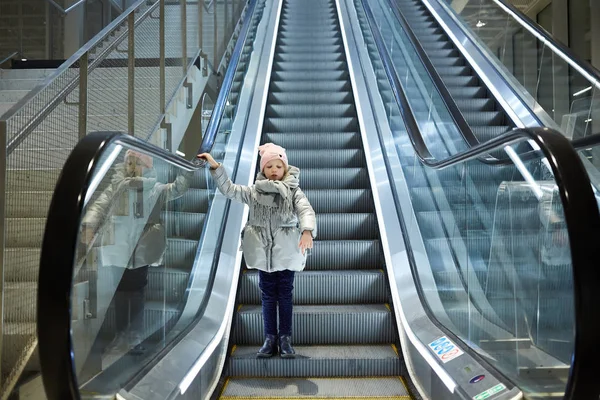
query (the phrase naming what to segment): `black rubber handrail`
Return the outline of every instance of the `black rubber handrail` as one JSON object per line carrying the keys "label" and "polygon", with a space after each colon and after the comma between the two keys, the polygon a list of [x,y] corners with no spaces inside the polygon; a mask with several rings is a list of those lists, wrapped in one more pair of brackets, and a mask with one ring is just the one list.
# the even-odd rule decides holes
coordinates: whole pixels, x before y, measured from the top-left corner
{"label": "black rubber handrail", "polygon": [[[227,100],[232,87],[235,74],[246,40],[250,25],[252,15],[253,15],[257,0],[250,0],[248,6],[247,14],[243,24],[226,73],[224,78],[223,83],[207,126],[202,142],[198,151],[199,154],[209,152],[213,147],[220,125],[223,113],[225,109]],[[197,163],[201,165],[205,163],[201,161]]]}
{"label": "black rubber handrail", "polygon": [[[600,230],[600,214],[589,177],[577,152],[566,137],[554,130],[547,128],[536,128],[516,129],[487,142],[479,144],[444,160],[436,160],[428,150],[413,113],[397,76],[393,70],[390,57],[377,29],[371,29],[396,101],[403,115],[410,141],[420,161],[429,168],[440,169],[460,164],[488,153],[523,140],[532,140],[537,144],[548,161],[558,187],[563,208],[568,233],[573,269],[573,278],[575,318],[575,335],[574,348],[568,381],[566,386],[564,399],[573,400],[599,398],[600,390],[595,371],[600,354],[600,347],[596,345],[596,339],[600,334],[600,313],[597,307],[598,301],[597,288],[600,284],[600,271],[597,267],[597,261],[600,257],[600,248],[597,244],[597,234]],[[370,26],[376,27],[368,1],[362,1]]]}

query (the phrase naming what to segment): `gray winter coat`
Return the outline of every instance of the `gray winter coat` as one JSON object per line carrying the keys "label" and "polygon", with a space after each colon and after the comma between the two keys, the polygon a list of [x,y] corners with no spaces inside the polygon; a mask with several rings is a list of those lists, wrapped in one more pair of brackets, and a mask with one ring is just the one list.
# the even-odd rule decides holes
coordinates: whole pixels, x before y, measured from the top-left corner
{"label": "gray winter coat", "polygon": [[242,233],[242,247],[247,267],[270,272],[285,270],[300,271],[304,269],[306,261],[306,255],[302,253],[299,244],[302,232],[309,231],[316,237],[316,220],[314,211],[305,195],[298,186],[300,170],[290,165],[288,175],[281,181],[272,181],[267,179],[262,172],[258,174],[254,186],[234,185],[228,177],[224,168],[220,166],[211,172],[221,193],[226,197],[249,205],[250,209],[248,221]]}
{"label": "gray winter coat", "polygon": [[[81,225],[97,230],[100,228],[103,232],[100,252],[103,265],[133,269],[152,264],[156,265],[161,263],[166,247],[166,232],[161,221],[161,213],[164,203],[181,197],[189,187],[189,180],[193,174],[187,172],[178,176],[173,183],[164,184],[157,181],[156,172],[148,169],[142,177],[126,177],[124,164],[120,164],[115,167],[115,173],[112,178],[111,183],[93,203],[88,206]],[[115,232],[109,235],[109,231]]]}

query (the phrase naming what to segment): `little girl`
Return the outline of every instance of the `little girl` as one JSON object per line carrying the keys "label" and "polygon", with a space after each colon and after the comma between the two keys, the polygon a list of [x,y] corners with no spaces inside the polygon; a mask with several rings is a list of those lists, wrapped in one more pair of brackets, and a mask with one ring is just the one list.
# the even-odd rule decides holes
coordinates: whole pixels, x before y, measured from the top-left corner
{"label": "little girl", "polygon": [[[256,355],[261,358],[273,356],[277,350],[278,340],[281,358],[293,358],[296,354],[291,344],[292,322],[292,294],[295,271],[302,271],[305,266],[307,249],[311,249],[316,232],[316,220],[314,211],[306,197],[299,187],[299,169],[289,165],[284,148],[270,143],[259,147],[260,157],[260,171],[257,175],[255,184],[249,187],[232,183],[222,166],[206,153],[196,156],[210,163],[212,175],[219,189],[226,197],[250,205],[249,221],[242,232],[242,247],[247,267],[259,269],[259,286],[261,290],[265,337],[264,343]],[[279,334],[277,338],[277,307],[279,312]]]}

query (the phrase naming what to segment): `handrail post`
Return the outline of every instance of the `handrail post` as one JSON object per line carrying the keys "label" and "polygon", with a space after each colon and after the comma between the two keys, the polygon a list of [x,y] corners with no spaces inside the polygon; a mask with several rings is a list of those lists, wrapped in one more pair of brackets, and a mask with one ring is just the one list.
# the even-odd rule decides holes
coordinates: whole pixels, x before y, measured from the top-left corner
{"label": "handrail post", "polygon": [[204,53],[203,42],[203,16],[204,4],[204,0],[199,0],[198,5],[198,41],[199,49],[200,49],[202,53]]}
{"label": "handrail post", "polygon": [[[6,213],[6,200],[7,184],[6,180],[7,158],[7,144],[8,128],[6,120],[0,120],[0,204],[0,220],[4,222],[0,227],[0,308],[2,311],[0,314],[0,361],[2,358],[2,347],[4,332],[4,315],[5,275],[6,266],[5,261],[5,241],[6,223],[5,219]],[[1,362],[0,365],[0,372],[2,372],[1,367]]]}
{"label": "handrail post", "polygon": [[218,73],[218,38],[218,20],[217,15],[218,3],[214,1],[213,10],[214,33],[213,61],[213,68],[216,74],[217,73]]}
{"label": "handrail post", "polygon": [[87,121],[88,99],[88,77],[89,57],[89,53],[85,52],[79,59],[79,113],[78,124],[79,128],[78,130],[80,139],[87,135]]}
{"label": "handrail post", "polygon": [[135,35],[134,31],[135,25],[135,14],[131,13],[128,17],[128,131],[130,135],[135,135],[135,59]]}
{"label": "handrail post", "polygon": [[159,54],[160,62],[159,60],[160,80],[160,110],[161,114],[165,114],[166,106],[166,82],[165,59],[165,0],[160,0],[159,9],[159,48],[160,56]]}
{"label": "handrail post", "polygon": [[226,38],[229,36],[230,23],[229,18],[229,1],[227,0],[223,0],[224,6],[224,28],[223,43],[222,45],[225,52],[226,41],[225,43]]}
{"label": "handrail post", "polygon": [[181,33],[182,41],[182,62],[183,76],[185,77],[187,74],[187,0],[181,0],[181,29],[182,35]]}

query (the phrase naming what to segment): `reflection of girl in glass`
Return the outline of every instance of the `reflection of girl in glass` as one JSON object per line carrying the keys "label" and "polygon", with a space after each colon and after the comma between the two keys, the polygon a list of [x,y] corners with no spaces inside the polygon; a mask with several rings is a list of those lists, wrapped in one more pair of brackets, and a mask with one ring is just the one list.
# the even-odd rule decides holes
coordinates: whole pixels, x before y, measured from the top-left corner
{"label": "reflection of girl in glass", "polygon": [[141,343],[146,338],[144,326],[144,305],[145,291],[148,281],[148,266],[161,265],[166,248],[166,232],[160,218],[163,203],[176,199],[184,194],[189,187],[189,179],[194,172],[187,172],[177,177],[173,183],[165,184],[158,182],[153,160],[150,156],[130,150],[126,152],[124,163],[116,165],[110,184],[98,198],[88,208],[83,220],[83,239],[87,244],[104,221],[110,221],[114,230],[114,238],[109,238],[107,234],[102,237],[101,258],[103,266],[111,268],[116,290],[113,300],[115,312],[115,338],[109,347],[114,350],[125,350],[124,346],[139,353],[145,350]]}

